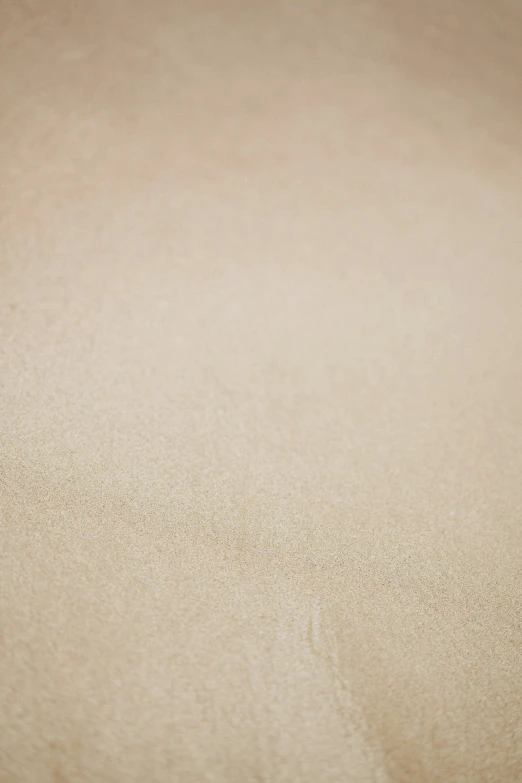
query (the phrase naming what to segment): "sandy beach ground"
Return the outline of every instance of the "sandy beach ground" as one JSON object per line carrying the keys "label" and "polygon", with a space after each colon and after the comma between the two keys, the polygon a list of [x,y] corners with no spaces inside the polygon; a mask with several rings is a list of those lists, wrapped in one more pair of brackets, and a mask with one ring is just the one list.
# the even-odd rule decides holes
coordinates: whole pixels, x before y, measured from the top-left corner
{"label": "sandy beach ground", "polygon": [[24,2],[0,2],[0,782],[15,783],[518,783],[522,775],[522,5],[506,0],[379,1],[119,0]]}

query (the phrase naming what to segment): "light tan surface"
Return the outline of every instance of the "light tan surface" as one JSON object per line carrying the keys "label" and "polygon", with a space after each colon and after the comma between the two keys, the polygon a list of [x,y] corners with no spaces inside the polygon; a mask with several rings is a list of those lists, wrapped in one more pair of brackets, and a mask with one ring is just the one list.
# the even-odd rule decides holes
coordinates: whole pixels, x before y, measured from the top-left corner
{"label": "light tan surface", "polygon": [[2,2],[0,89],[1,172],[0,411],[1,522],[0,779],[3,783],[396,783],[522,782],[522,9],[514,3],[441,2],[144,2]]}

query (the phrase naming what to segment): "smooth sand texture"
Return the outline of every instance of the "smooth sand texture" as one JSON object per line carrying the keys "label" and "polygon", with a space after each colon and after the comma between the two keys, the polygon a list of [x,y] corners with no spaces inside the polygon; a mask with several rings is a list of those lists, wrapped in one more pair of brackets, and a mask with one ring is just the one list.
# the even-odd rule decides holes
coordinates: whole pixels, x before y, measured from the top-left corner
{"label": "smooth sand texture", "polygon": [[1,2],[0,53],[0,390],[1,552],[0,587],[0,780],[4,783],[517,783],[522,777],[522,11],[516,2],[397,0],[386,2],[113,0]]}

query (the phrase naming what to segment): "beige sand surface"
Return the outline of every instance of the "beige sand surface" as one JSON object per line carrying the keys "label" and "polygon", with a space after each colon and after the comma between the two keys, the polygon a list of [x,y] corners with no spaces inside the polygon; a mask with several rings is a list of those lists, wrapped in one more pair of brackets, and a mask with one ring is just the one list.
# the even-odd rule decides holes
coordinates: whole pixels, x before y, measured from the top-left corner
{"label": "beige sand surface", "polygon": [[368,0],[185,0],[0,0],[0,782],[14,783],[519,783],[522,770],[522,4],[513,0]]}

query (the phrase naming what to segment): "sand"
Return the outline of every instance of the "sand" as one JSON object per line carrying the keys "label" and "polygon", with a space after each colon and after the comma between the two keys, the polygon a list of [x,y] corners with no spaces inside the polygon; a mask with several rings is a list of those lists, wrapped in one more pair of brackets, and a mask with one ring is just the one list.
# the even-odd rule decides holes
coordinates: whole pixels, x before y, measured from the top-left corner
{"label": "sand", "polygon": [[0,18],[0,782],[18,783],[517,783],[522,777],[522,11],[515,1],[347,1],[129,0],[2,2]]}

